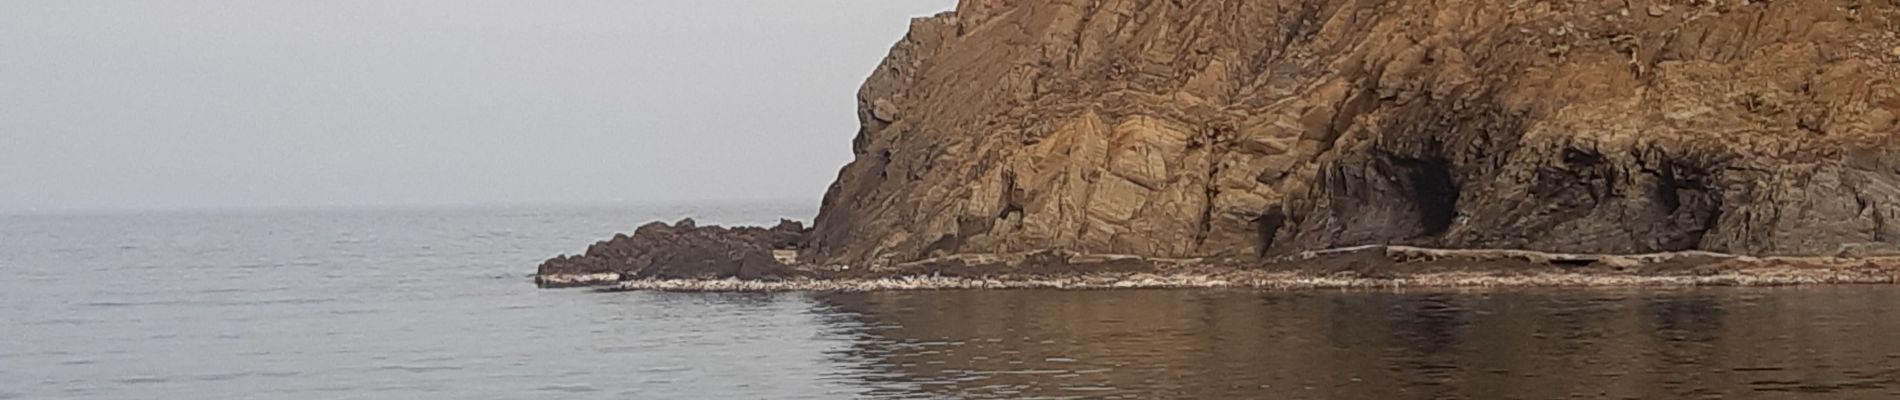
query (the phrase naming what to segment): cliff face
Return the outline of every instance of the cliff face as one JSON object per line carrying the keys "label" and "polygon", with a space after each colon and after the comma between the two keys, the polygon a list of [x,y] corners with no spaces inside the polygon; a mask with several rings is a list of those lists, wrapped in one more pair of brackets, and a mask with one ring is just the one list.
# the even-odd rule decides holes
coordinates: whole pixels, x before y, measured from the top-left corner
{"label": "cliff face", "polygon": [[837,264],[903,262],[940,254],[1017,252],[1049,248],[1162,257],[1243,256],[1363,244],[1621,253],[1698,249],[1753,254],[1827,254],[1849,245],[1899,243],[1900,171],[1900,0],[1621,0],[1599,1],[1457,0],[965,0],[956,11],[914,21],[911,32],[861,89],[856,157],[828,192],[804,257]]}

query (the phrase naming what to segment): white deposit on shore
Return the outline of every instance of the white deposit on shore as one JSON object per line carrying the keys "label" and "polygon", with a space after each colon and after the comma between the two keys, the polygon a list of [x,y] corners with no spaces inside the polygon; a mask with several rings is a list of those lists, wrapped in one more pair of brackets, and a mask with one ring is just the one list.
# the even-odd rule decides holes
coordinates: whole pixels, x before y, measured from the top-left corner
{"label": "white deposit on shore", "polygon": [[1552,287],[1684,287],[1707,286],[1777,286],[1839,284],[1900,284],[1900,273],[1888,270],[1817,270],[1777,268],[1773,269],[1692,276],[1654,276],[1607,274],[1549,273],[1510,275],[1460,272],[1427,274],[1397,278],[1369,278],[1349,276],[1319,276],[1296,273],[1242,273],[1235,276],[1134,274],[1012,279],[1002,278],[906,277],[876,279],[710,280],[642,280],[626,281],[605,289],[616,291],[720,292],[857,292],[880,291],[1048,289],[1071,290],[1213,288],[1239,288],[1279,290],[1334,289],[1451,288]]}
{"label": "white deposit on shore", "polygon": [[[1360,246],[1269,258],[1260,264],[1238,265],[1121,256],[1057,253],[1060,265],[1081,270],[1131,260],[1147,263],[1148,271],[1050,272],[1027,268],[1031,253],[955,255],[906,264],[886,278],[825,276],[845,269],[821,269],[805,266],[806,277],[782,279],[629,279],[613,273],[540,276],[537,282],[546,287],[593,287],[611,291],[749,292],[815,291],[820,292],[992,289],[1073,289],[1249,288],[1275,290],[1326,289],[1542,287],[1632,287],[1777,286],[1829,284],[1900,284],[1900,257],[1756,257],[1704,252],[1682,252],[1635,255],[1567,254],[1517,250],[1454,250],[1393,246]],[[1001,266],[1004,273],[982,276],[976,266]],[[932,270],[957,271],[940,275]]]}
{"label": "white deposit on shore", "polygon": [[537,277],[537,284],[546,287],[565,287],[612,284],[621,280],[621,273],[595,273],[593,274],[555,274],[541,275]]}

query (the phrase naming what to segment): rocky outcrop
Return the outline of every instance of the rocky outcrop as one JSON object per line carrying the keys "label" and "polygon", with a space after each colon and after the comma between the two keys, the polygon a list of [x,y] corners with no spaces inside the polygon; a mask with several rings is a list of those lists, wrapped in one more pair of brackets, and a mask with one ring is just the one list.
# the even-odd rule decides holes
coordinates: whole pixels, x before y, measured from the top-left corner
{"label": "rocky outcrop", "polygon": [[537,283],[543,286],[571,286],[592,284],[610,280],[637,279],[763,279],[790,275],[793,271],[774,255],[774,251],[793,249],[806,240],[808,230],[799,222],[783,221],[773,228],[699,226],[690,218],[673,224],[651,223],[637,228],[632,236],[622,235],[591,245],[583,255],[557,257],[542,263],[537,272]]}
{"label": "rocky outcrop", "polygon": [[1460,248],[1498,248],[1580,253],[1637,253],[1701,250],[1757,255],[1839,253],[1900,243],[1900,160],[1900,58],[1900,2],[1885,0],[1672,1],[1314,0],[1059,1],[964,0],[954,12],[919,19],[861,89],[856,157],[829,190],[804,255],[809,262],[890,265],[948,255],[1049,250],[1156,257],[1259,256],[1368,244]]}

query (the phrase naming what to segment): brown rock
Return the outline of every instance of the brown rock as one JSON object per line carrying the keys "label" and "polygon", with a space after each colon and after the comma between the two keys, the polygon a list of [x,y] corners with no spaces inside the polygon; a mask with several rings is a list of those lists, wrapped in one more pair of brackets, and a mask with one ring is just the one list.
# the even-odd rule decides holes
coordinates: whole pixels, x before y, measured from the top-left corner
{"label": "brown rock", "polygon": [[895,120],[897,110],[895,105],[886,99],[878,99],[872,103],[870,110],[872,116],[878,120],[884,122],[890,122]]}
{"label": "brown rock", "polygon": [[[1017,252],[1044,249],[1166,257],[1264,254],[1364,244],[1625,253],[1698,249],[1753,254],[1827,254],[1843,243],[1900,242],[1900,180],[1900,149],[1891,115],[1900,114],[1899,67],[1865,41],[1883,34],[1875,24],[1853,24],[1820,0],[1775,1],[1669,24],[1611,22],[1594,17],[1619,12],[1621,2],[1567,3],[1562,7],[1531,7],[1496,1],[1213,0],[1056,2],[967,0],[954,12],[913,21],[911,31],[860,90],[864,126],[854,144],[855,158],[828,193],[804,257],[825,262],[896,264],[944,254]],[[1896,5],[1863,5],[1862,15],[1895,15]],[[1544,54],[1562,45],[1561,58]]]}

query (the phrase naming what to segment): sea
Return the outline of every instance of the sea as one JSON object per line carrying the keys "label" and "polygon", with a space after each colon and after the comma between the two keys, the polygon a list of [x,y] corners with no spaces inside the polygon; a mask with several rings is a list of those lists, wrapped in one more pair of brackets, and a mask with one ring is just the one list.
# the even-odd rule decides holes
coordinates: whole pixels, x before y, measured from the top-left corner
{"label": "sea", "polygon": [[809,220],[816,211],[805,204],[301,210],[10,215],[0,221],[0,399],[1255,399],[1900,399],[1900,286],[1725,288],[1288,291],[1257,290],[963,291],[852,293],[701,294],[537,289],[530,278],[538,262],[650,222],[691,216],[703,223],[771,223],[782,217]]}

